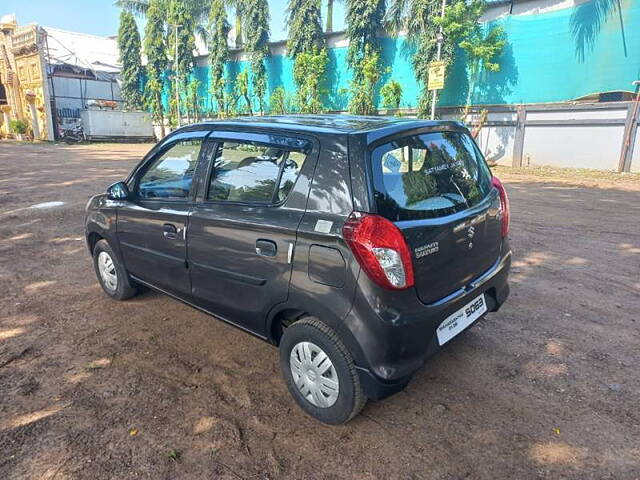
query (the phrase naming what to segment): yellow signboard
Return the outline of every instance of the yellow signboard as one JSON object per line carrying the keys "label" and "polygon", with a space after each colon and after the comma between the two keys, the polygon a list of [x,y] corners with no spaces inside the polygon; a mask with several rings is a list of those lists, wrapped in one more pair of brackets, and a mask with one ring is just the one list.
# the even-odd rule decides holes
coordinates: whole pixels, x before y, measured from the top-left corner
{"label": "yellow signboard", "polygon": [[427,88],[429,91],[443,89],[444,87],[444,83],[446,66],[444,61],[437,61],[429,63],[428,78],[428,83]]}

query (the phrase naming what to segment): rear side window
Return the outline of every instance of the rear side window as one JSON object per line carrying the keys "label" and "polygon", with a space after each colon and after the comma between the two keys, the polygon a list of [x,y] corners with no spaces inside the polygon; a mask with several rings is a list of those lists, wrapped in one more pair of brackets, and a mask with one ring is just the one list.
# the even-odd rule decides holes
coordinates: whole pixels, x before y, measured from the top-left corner
{"label": "rear side window", "polygon": [[375,195],[378,213],[388,219],[396,221],[440,217],[472,207],[480,202],[491,190],[491,174],[475,143],[468,134],[460,132],[435,132],[426,134],[405,137],[377,147],[373,150],[371,155]]}
{"label": "rear side window", "polygon": [[271,146],[252,143],[225,142],[218,145],[217,151],[207,196],[209,200],[249,203],[268,204],[275,204],[284,201],[294,186],[305,158],[305,153],[290,150],[277,146]]}

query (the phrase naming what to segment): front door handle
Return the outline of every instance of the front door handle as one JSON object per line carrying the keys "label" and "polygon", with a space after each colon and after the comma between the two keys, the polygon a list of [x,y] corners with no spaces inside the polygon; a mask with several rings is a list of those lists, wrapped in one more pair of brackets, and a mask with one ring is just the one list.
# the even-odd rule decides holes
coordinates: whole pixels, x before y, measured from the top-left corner
{"label": "front door handle", "polygon": [[172,240],[177,238],[178,234],[178,230],[176,226],[172,224],[166,222],[163,226],[163,234],[165,238],[170,239]]}
{"label": "front door handle", "polygon": [[277,246],[274,241],[262,239],[258,239],[256,242],[256,246],[255,248],[258,255],[271,257],[276,256],[277,252]]}

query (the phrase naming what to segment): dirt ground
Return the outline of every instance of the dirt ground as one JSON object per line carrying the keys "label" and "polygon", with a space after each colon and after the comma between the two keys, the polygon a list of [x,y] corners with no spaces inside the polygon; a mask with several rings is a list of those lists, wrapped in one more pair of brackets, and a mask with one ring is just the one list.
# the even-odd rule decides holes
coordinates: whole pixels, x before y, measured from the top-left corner
{"label": "dirt ground", "polygon": [[[344,427],[325,427],[303,414],[289,397],[278,370],[277,349],[161,294],[147,292],[122,304],[108,299],[98,287],[83,237],[83,211],[88,198],[125,175],[150,145],[55,146],[0,143],[0,479],[139,478],[161,479],[340,478],[371,479],[639,479],[640,470],[640,176],[569,171],[497,169],[510,193],[513,219],[511,233],[514,256],[511,297],[500,312],[492,314],[451,343],[425,365],[406,390],[382,402],[370,402],[359,417]],[[52,208],[29,208],[41,202],[65,202]]]}

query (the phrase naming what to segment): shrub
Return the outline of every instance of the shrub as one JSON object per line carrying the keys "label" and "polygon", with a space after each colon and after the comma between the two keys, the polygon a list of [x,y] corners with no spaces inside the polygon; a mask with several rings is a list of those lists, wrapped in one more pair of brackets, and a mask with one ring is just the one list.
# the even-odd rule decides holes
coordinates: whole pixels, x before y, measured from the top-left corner
{"label": "shrub", "polygon": [[326,48],[319,50],[315,47],[312,51],[299,53],[295,58],[294,63],[294,80],[297,86],[296,104],[300,113],[321,113],[324,109],[320,96],[326,92],[322,84],[329,60]]}
{"label": "shrub", "polygon": [[28,126],[26,122],[22,120],[11,120],[10,123],[10,130],[17,134],[26,134],[28,130]]}
{"label": "shrub", "polygon": [[383,106],[388,109],[395,109],[399,115],[399,109],[402,96],[402,87],[400,83],[392,79],[391,79],[382,87],[380,92],[382,99]]}
{"label": "shrub", "polygon": [[285,90],[283,86],[277,86],[273,91],[270,97],[269,102],[269,109],[271,114],[279,115],[287,113],[286,100],[286,95]]}
{"label": "shrub", "polygon": [[375,88],[383,72],[380,66],[380,56],[379,52],[366,45],[364,51],[364,58],[355,61],[354,77],[350,84],[351,99],[348,108],[351,113],[359,115],[371,115],[377,112],[374,103],[375,92]]}

